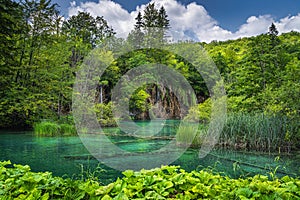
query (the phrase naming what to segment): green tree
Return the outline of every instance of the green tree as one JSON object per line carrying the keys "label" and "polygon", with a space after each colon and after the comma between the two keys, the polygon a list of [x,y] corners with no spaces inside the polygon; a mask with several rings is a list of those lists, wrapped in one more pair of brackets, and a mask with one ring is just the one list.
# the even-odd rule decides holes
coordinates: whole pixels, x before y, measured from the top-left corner
{"label": "green tree", "polygon": [[268,34],[270,37],[270,42],[273,48],[281,42],[279,41],[277,35],[278,37],[279,32],[276,27],[274,23],[273,22],[269,28]]}
{"label": "green tree", "polygon": [[22,9],[21,5],[13,1],[9,0],[1,0],[0,3],[0,38],[0,58],[1,70],[4,70],[2,66],[5,65],[14,64],[16,63],[16,59],[15,55],[18,51],[17,46],[17,41],[19,36],[22,32],[24,27],[23,26],[22,13]]}
{"label": "green tree", "polygon": [[157,27],[158,18],[159,14],[158,16],[158,11],[155,7],[155,3],[151,3],[147,5],[144,11],[143,20],[143,27],[147,32],[147,28],[152,27]]}
{"label": "green tree", "polygon": [[108,26],[107,21],[102,17],[97,16],[96,18],[92,17],[89,13],[85,12],[78,12],[78,14],[76,15],[71,16],[68,20],[63,23],[63,27],[62,28],[64,32],[70,39],[77,40],[79,39],[83,41],[83,43],[89,44],[93,47],[94,47],[103,39],[110,36],[114,35],[112,28]]}
{"label": "green tree", "polygon": [[166,31],[170,28],[170,24],[168,18],[168,16],[164,7],[162,5],[159,10],[157,22],[157,26],[161,29],[160,32],[160,39],[163,41],[165,39],[166,35]]}
{"label": "green tree", "polygon": [[54,43],[53,36],[55,33],[55,24],[53,20],[56,13],[57,15],[56,5],[51,3],[50,1],[31,1],[25,0],[22,4],[23,9],[22,13],[24,28],[20,35],[16,45],[18,49],[18,53],[15,55],[18,60],[18,65],[14,67],[10,78],[11,78],[10,84],[6,94],[5,105],[6,108],[5,115],[7,122],[5,126],[12,124],[22,126],[26,126],[31,124],[40,117],[37,116],[49,116],[48,113],[50,105],[47,102],[47,91],[40,87],[43,82],[40,75],[45,76],[44,74],[39,74],[49,66],[43,63],[43,54],[44,48]]}
{"label": "green tree", "polygon": [[143,20],[142,22],[143,18],[141,12],[138,12],[138,14],[136,18],[135,17],[136,22],[134,28],[138,30],[141,30],[143,26]]}
{"label": "green tree", "polygon": [[170,24],[168,18],[168,16],[164,7],[162,7],[164,6],[160,7],[158,15],[157,24],[157,26],[162,28],[164,29],[168,29],[170,28]]}
{"label": "green tree", "polygon": [[[48,1],[24,1],[18,8],[18,4],[13,4],[5,8],[16,9],[21,9],[17,12],[10,12],[5,15],[17,22],[13,25],[21,30],[13,32],[14,42],[14,49],[9,49],[7,52],[14,55],[14,63],[3,62],[3,69],[9,69],[6,74],[2,75],[6,77],[5,85],[1,97],[0,116],[1,122],[0,126],[30,126],[35,122],[41,119],[54,119],[70,112],[71,92],[75,69],[69,68],[69,57],[72,55],[70,49],[73,43],[68,41],[64,35],[61,35],[60,27],[62,18],[56,9],[56,5]],[[7,38],[10,34],[6,33],[2,36]],[[12,31],[17,29],[11,29]]]}
{"label": "green tree", "polygon": [[136,22],[134,28],[134,30],[129,33],[127,40],[130,44],[132,44],[134,48],[138,49],[142,47],[143,40],[144,38],[144,34],[142,30],[143,24],[143,18],[141,12],[138,12],[138,14],[136,18],[135,17]]}
{"label": "green tree", "polygon": [[21,36],[25,30],[23,18],[22,6],[20,4],[10,0],[1,0],[0,3],[0,66],[0,103],[0,127],[7,126],[13,121],[13,116],[8,117],[8,109],[15,97],[11,94],[13,90],[12,84],[15,82],[14,77],[16,69],[18,69],[19,63],[18,55],[20,50],[20,46],[18,45]]}
{"label": "green tree", "polygon": [[146,47],[147,47],[149,46],[149,42],[153,43],[158,42],[160,45],[164,40],[166,35],[165,34],[166,32],[169,28],[170,27],[167,13],[163,6],[158,10],[155,6],[155,3],[151,3],[146,6],[146,7],[144,11],[143,20],[143,31],[144,29]]}
{"label": "green tree", "polygon": [[278,31],[274,23],[273,22],[269,28],[269,30],[268,34],[272,35],[277,36],[279,32]]}
{"label": "green tree", "polygon": [[112,29],[108,25],[106,20],[102,17],[97,16],[96,18],[92,17],[89,13],[83,12],[78,12],[78,14],[73,16],[69,19],[63,23],[62,28],[63,34],[65,34],[70,41],[74,43],[74,46],[71,48],[72,54],[70,58],[70,67],[74,68],[81,63],[81,62],[91,49],[95,47],[105,38],[113,36],[115,34]]}
{"label": "green tree", "polygon": [[52,35],[55,30],[55,24],[53,19],[58,12],[57,8],[57,4],[52,4],[50,0],[46,1],[46,0],[35,1],[37,0],[26,0],[23,2],[25,21],[26,25],[28,28],[28,32],[24,36],[24,41],[23,48],[20,60],[21,65],[25,56],[26,52],[28,53],[28,60],[26,61],[29,67],[34,65],[35,59],[35,54],[38,54],[39,50],[43,45],[48,43],[49,41],[48,39],[50,35]]}

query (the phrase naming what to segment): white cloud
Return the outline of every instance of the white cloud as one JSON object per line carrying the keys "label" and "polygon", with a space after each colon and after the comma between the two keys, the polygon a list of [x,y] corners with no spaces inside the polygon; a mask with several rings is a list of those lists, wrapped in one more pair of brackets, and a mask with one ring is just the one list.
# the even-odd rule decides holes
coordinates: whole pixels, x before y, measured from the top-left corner
{"label": "white cloud", "polygon": [[265,15],[263,16],[258,16],[260,17],[252,16],[247,19],[247,20],[246,24],[243,24],[235,34],[237,36],[244,37],[251,36],[263,33],[266,33],[268,30],[268,28],[271,24],[274,21],[270,15]]}
{"label": "white cloud", "polygon": [[300,13],[296,16],[289,16],[282,19],[278,22],[274,24],[279,28],[280,32],[288,32],[292,30],[296,31],[300,31]]}
{"label": "white cloud", "polygon": [[70,1],[70,6],[73,7],[77,6],[76,5],[76,1],[72,1],[71,3]]}
{"label": "white cloud", "polygon": [[135,12],[129,13],[118,4],[112,1],[108,0],[101,0],[97,3],[93,2],[89,2],[81,3],[77,6],[73,1],[69,10],[69,16],[76,15],[79,11],[83,11],[88,12],[93,16],[103,16],[105,20],[109,23],[118,34],[118,36],[122,37],[126,37],[129,32],[133,29],[134,24]]}
{"label": "white cloud", "polygon": [[216,21],[211,17],[209,15],[203,6],[192,3],[185,6],[179,3],[174,0],[167,0],[169,1],[161,0],[154,0],[159,6],[163,5],[165,8],[169,18],[172,31],[183,33],[189,33],[194,37],[193,39],[201,40],[208,37],[204,35],[206,31],[211,29],[217,25],[217,21]]}
{"label": "white cloud", "polygon": [[[195,3],[191,3],[185,6],[174,0],[151,0],[159,7],[164,6],[168,15],[169,21],[170,19],[171,30],[173,38],[191,39],[208,42],[215,40],[225,40],[252,36],[267,32],[271,23],[274,22],[280,32],[287,32],[293,30],[300,31],[300,13],[296,16],[290,16],[280,19],[277,23],[270,15],[256,16],[250,16],[245,23],[239,27],[238,31],[234,32],[221,28],[217,21],[211,17],[204,7]],[[117,36],[124,37],[133,29],[137,13],[145,8],[146,5],[137,6],[135,11],[129,12],[116,3],[110,0],[99,0],[99,3],[89,2],[82,3],[77,5],[73,1],[69,9],[69,16],[76,15],[78,11],[84,11],[88,12],[93,16],[103,16],[113,28],[117,32]]]}

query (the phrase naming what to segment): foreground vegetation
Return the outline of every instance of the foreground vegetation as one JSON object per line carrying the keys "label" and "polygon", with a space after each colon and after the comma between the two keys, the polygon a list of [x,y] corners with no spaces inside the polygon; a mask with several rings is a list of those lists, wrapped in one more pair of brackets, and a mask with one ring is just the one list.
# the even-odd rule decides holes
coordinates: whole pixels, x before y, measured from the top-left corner
{"label": "foreground vegetation", "polygon": [[50,172],[45,172],[41,173],[31,172],[29,166],[15,165],[12,168],[10,161],[0,162],[0,196],[4,199],[44,199],[101,199],[105,200],[114,199],[209,199],[300,199],[300,179],[286,176],[279,178],[274,177],[271,179],[266,176],[261,175],[257,175],[253,177],[234,179],[206,170],[187,172],[175,166],[164,166],[150,170],[142,170],[136,172],[129,170],[123,172],[123,178],[119,178],[114,182],[104,186],[95,180],[91,179],[81,180],[64,179],[60,177],[53,177]]}

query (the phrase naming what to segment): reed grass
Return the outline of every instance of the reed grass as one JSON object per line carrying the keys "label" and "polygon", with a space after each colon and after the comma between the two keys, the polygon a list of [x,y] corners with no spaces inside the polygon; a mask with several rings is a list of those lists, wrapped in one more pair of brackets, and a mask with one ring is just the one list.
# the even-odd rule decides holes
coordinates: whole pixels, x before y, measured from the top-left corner
{"label": "reed grass", "polygon": [[76,135],[76,130],[74,125],[70,124],[59,124],[55,122],[47,121],[44,121],[34,124],[34,134],[38,135],[39,136],[63,136]]}
{"label": "reed grass", "polygon": [[201,146],[204,137],[203,136],[205,132],[204,127],[201,123],[200,125],[192,123],[186,123],[186,122],[181,125],[178,128],[176,135],[176,140],[178,145],[186,146],[187,145],[193,147],[197,147]]}
{"label": "reed grass", "polygon": [[72,124],[60,124],[60,133],[65,136],[74,135],[78,134],[77,133],[75,126]]}
{"label": "reed grass", "polygon": [[43,136],[56,136],[60,134],[60,126],[56,123],[48,121],[43,121],[39,123],[36,123],[34,126],[34,132],[36,135]]}
{"label": "reed grass", "polygon": [[288,117],[284,116],[274,115],[267,115],[263,113],[256,113],[252,114],[248,113],[232,113],[228,115],[226,124],[220,137],[220,145],[226,146],[260,151],[275,151],[280,148],[289,151],[291,143],[286,134],[293,132],[294,127],[291,124]]}

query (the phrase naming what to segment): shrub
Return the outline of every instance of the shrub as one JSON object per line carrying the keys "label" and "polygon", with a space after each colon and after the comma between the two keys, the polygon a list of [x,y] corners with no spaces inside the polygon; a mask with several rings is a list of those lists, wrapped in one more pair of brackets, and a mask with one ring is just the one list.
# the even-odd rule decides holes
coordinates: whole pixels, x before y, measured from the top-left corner
{"label": "shrub", "polygon": [[97,116],[98,122],[99,122],[101,126],[106,126],[108,127],[117,126],[117,125],[112,112],[112,102],[107,103],[109,104],[104,104],[98,103],[100,104],[95,104],[95,111]]}
{"label": "shrub", "polygon": [[191,121],[203,123],[209,123],[211,115],[211,109],[212,103],[210,98],[208,99],[202,103],[199,104],[193,107],[191,107],[188,114],[185,118],[186,121]]}

